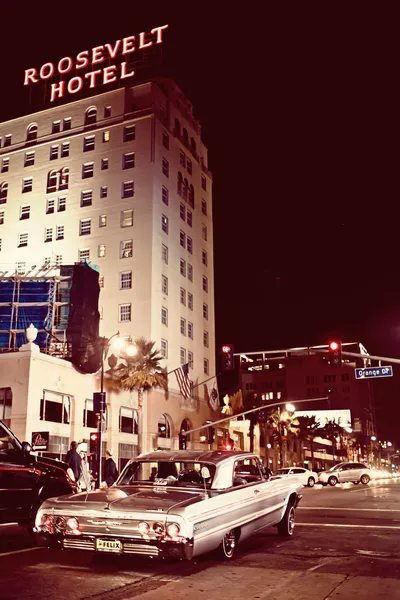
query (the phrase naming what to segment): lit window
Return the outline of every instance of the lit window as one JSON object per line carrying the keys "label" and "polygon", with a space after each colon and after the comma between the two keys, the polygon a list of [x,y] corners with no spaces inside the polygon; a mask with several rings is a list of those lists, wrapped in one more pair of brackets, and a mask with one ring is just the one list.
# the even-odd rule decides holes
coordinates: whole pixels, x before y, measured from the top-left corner
{"label": "lit window", "polygon": [[186,213],[186,208],[184,204],[182,203],[180,203],[180,218],[184,221],[185,221]]}
{"label": "lit window", "polygon": [[52,126],[52,133],[59,133],[61,129],[61,123],[58,119],[57,121],[53,121]]}
{"label": "lit window", "polygon": [[205,303],[203,303],[203,318],[207,320],[208,320],[208,305]]}
{"label": "lit window", "polygon": [[206,178],[203,174],[201,177],[201,185],[202,189],[206,191],[207,187]]}
{"label": "lit window", "polygon": [[83,149],[84,152],[90,151],[95,149],[95,136],[88,136],[84,138]]}
{"label": "lit window", "polygon": [[186,290],[184,288],[180,288],[180,303],[186,306]]}
{"label": "lit window", "polygon": [[53,199],[48,199],[47,202],[46,210],[46,214],[51,214],[55,212],[55,200]]}
{"label": "lit window", "polygon": [[31,192],[32,190],[33,185],[33,181],[32,178],[24,178],[23,181],[22,189],[22,193]]}
{"label": "lit window", "polygon": [[101,161],[101,170],[107,170],[109,165],[108,158],[103,158]]}
{"label": "lit window", "polygon": [[188,158],[187,157],[186,168],[189,174],[192,174],[192,161]]}
{"label": "lit window", "polygon": [[61,144],[61,158],[69,157],[70,142],[65,142]]}
{"label": "lit window", "polygon": [[45,228],[45,242],[51,242],[53,238],[53,229],[51,228]]}
{"label": "lit window", "polygon": [[161,323],[166,326],[168,326],[168,312],[167,308],[163,307],[161,309]]}
{"label": "lit window", "polygon": [[184,231],[180,230],[180,247],[181,245],[184,249],[185,248],[186,242],[186,236]]}
{"label": "lit window", "polygon": [[208,359],[204,359],[203,364],[203,366],[204,374],[209,375],[209,363]]}
{"label": "lit window", "polygon": [[120,248],[120,257],[123,258],[131,258],[133,255],[133,241],[131,240],[124,240],[126,241],[121,241]]}
{"label": "lit window", "polygon": [[192,227],[193,221],[193,217],[192,212],[188,210],[187,213],[187,224],[191,227]]}
{"label": "lit window", "polygon": [[168,358],[168,341],[164,339],[161,339],[161,352],[160,350],[161,355],[165,358]]}
{"label": "lit window", "polygon": [[99,218],[99,227],[105,227],[107,224],[107,216],[105,215],[100,215]]}
{"label": "lit window", "polygon": [[203,344],[205,347],[209,347],[209,333],[206,331],[204,331],[203,334]]}
{"label": "lit window", "polygon": [[103,143],[106,143],[110,141],[110,132],[108,131],[104,131],[103,134]]}
{"label": "lit window", "polygon": [[26,152],[25,155],[24,165],[25,167],[29,166],[33,166],[35,162],[35,152],[33,151],[31,152]]}
{"label": "lit window", "polygon": [[183,318],[181,318],[180,321],[180,333],[185,336],[186,336],[186,320]]}
{"label": "lit window", "polygon": [[102,244],[98,246],[98,256],[101,257],[105,257],[106,255],[106,245]]}
{"label": "lit window", "polygon": [[127,169],[135,167],[135,154],[133,153],[127,153],[123,155],[123,169]]}
{"label": "lit window", "polygon": [[180,259],[180,274],[185,277],[186,277],[186,261],[184,259]]}
{"label": "lit window", "polygon": [[193,252],[193,246],[192,237],[191,239],[188,235],[187,238],[187,249],[190,254],[194,253]]}
{"label": "lit window", "polygon": [[193,310],[193,296],[189,291],[188,293],[188,308],[191,310]]}
{"label": "lit window", "polygon": [[164,186],[162,186],[162,201],[164,204],[168,206],[169,204],[169,193],[168,189]]}
{"label": "lit window", "polygon": [[65,167],[61,169],[60,173],[60,177],[59,190],[61,190],[68,189],[69,177],[69,167]]}
{"label": "lit window", "polygon": [[80,249],[79,252],[79,262],[88,262],[90,258],[90,249],[86,248],[87,249]]}
{"label": "lit window", "polygon": [[165,276],[163,275],[161,276],[162,280],[162,292],[164,295],[168,295],[168,278]]}
{"label": "lit window", "polygon": [[133,209],[129,209],[127,210],[121,211],[121,227],[129,227],[133,226]]}
{"label": "lit window", "polygon": [[64,119],[63,120],[63,129],[64,131],[72,129],[71,128],[71,118],[66,118]]}
{"label": "lit window", "polygon": [[207,241],[207,226],[204,224],[202,224],[202,239],[205,241]]}
{"label": "lit window", "polygon": [[163,146],[167,149],[169,149],[169,137],[167,133],[163,132],[162,136]]}
{"label": "lit window", "polygon": [[81,221],[80,219],[79,235],[89,235],[91,232],[91,219],[82,219]]}
{"label": "lit window", "polygon": [[168,264],[168,247],[163,244],[162,247],[162,262],[165,262],[163,263]]}
{"label": "lit window", "polygon": [[80,206],[82,207],[91,206],[92,204],[92,200],[93,192],[92,190],[88,190],[86,191],[82,191],[81,194],[81,201]]}
{"label": "lit window", "polygon": [[135,140],[135,126],[133,125],[129,126],[125,126],[124,129],[124,142],[131,141]]}
{"label": "lit window", "polygon": [[162,163],[162,173],[167,177],[169,177],[169,163],[167,159],[163,158]]}
{"label": "lit window", "polygon": [[3,158],[2,161],[1,171],[2,173],[10,171],[9,170],[9,158],[7,157],[8,158]]}
{"label": "lit window", "polygon": [[184,348],[180,348],[180,361],[181,365],[187,364],[186,363],[186,350]]}
{"label": "lit window", "polygon": [[87,163],[82,166],[82,179],[93,177],[94,173],[94,164],[93,162],[91,163]]}
{"label": "lit window", "polygon": [[189,281],[193,282],[193,267],[192,265],[188,263],[188,277]]}
{"label": "lit window", "polygon": [[28,244],[28,233],[20,233],[19,236],[19,240],[18,247],[26,247]]}
{"label": "lit window", "polygon": [[119,306],[119,321],[122,322],[127,322],[131,321],[131,304],[123,304]]}
{"label": "lit window", "polygon": [[188,351],[188,364],[190,369],[193,369],[194,367],[194,363],[193,352],[189,351]]}
{"label": "lit window", "polygon": [[64,212],[66,209],[66,197],[59,197],[58,200],[58,212]]}
{"label": "lit window", "polygon": [[122,187],[122,196],[123,198],[132,197],[134,196],[134,182],[132,181],[126,181],[128,182],[123,182]]}
{"label": "lit window", "polygon": [[184,167],[186,166],[186,159],[185,155],[183,151],[180,151],[180,165]]}
{"label": "lit window", "polygon": [[64,225],[58,225],[56,228],[56,240],[63,240],[64,238]]}
{"label": "lit window", "polygon": [[50,160],[53,160],[58,159],[58,153],[59,147],[58,145],[54,145],[50,147]]}
{"label": "lit window", "polygon": [[207,215],[207,204],[206,200],[202,199],[201,206],[201,210],[204,215]]}
{"label": "lit window", "polygon": [[132,271],[126,271],[120,273],[120,289],[131,289],[132,287]]}
{"label": "lit window", "polygon": [[164,215],[162,215],[162,231],[167,234],[168,234],[168,217],[167,217]]}
{"label": "lit window", "polygon": [[20,220],[30,219],[30,205],[26,205],[21,207],[20,218]]}
{"label": "lit window", "polygon": [[188,337],[193,340],[193,324],[192,322],[188,322]]}
{"label": "lit window", "polygon": [[202,288],[204,292],[208,292],[208,278],[205,276],[203,276],[202,279]]}
{"label": "lit window", "polygon": [[208,257],[207,253],[203,248],[202,253],[202,261],[203,265],[207,266],[208,264]]}

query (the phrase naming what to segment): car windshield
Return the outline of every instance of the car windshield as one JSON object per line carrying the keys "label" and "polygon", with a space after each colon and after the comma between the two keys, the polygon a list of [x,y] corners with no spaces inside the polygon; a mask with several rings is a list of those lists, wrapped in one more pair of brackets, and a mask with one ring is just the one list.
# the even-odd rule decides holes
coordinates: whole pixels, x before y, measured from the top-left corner
{"label": "car windshield", "polygon": [[291,469],[283,468],[276,471],[276,474],[288,474],[290,470]]}
{"label": "car windshield", "polygon": [[142,484],[181,487],[195,487],[204,488],[204,485],[210,489],[215,472],[215,465],[211,464],[199,463],[191,461],[161,461],[157,462],[151,461],[135,461],[128,465],[122,473],[116,485],[130,485],[138,483]]}
{"label": "car windshield", "polygon": [[340,469],[343,465],[342,463],[337,465],[336,465],[330,468],[329,471],[336,471]]}
{"label": "car windshield", "polygon": [[11,451],[19,451],[21,447],[20,443],[17,439],[5,425],[0,421],[0,453],[7,453]]}

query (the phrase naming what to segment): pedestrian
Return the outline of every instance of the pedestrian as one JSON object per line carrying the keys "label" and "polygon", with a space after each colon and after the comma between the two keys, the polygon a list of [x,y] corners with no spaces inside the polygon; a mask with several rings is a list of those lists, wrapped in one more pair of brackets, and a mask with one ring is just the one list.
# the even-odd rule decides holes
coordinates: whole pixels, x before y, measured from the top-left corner
{"label": "pedestrian", "polygon": [[104,469],[104,481],[108,487],[112,486],[118,477],[118,473],[116,465],[112,457],[112,449],[106,451],[106,459]]}
{"label": "pedestrian", "polygon": [[76,441],[72,441],[70,445],[70,449],[67,454],[66,459],[67,464],[69,465],[74,474],[75,481],[78,481],[81,471],[81,458],[77,451],[77,445],[78,445]]}
{"label": "pedestrian", "polygon": [[80,452],[81,460],[81,471],[78,480],[78,489],[81,491],[91,491],[91,477],[86,452]]}

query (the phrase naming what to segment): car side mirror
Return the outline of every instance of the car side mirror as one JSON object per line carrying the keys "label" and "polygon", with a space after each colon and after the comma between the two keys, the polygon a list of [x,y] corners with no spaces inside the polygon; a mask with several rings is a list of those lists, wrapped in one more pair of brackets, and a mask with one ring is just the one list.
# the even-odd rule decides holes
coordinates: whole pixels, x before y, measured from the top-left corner
{"label": "car side mirror", "polygon": [[31,453],[32,449],[32,447],[30,443],[26,441],[23,441],[21,445],[23,454],[27,455]]}

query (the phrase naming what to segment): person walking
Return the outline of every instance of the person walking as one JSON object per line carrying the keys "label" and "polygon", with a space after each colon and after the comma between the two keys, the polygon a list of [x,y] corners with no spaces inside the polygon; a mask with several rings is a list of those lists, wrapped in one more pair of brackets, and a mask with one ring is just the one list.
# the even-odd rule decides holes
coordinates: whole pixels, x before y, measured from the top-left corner
{"label": "person walking", "polygon": [[81,491],[91,491],[91,479],[88,460],[87,461],[87,456],[84,451],[80,452],[81,460],[81,470],[78,481],[78,489]]}
{"label": "person walking", "polygon": [[75,481],[78,481],[81,471],[81,458],[77,451],[77,445],[78,445],[76,441],[72,441],[70,445],[70,449],[67,454],[66,459],[67,464],[68,464],[74,473]]}
{"label": "person walking", "polygon": [[117,466],[112,458],[112,449],[106,451],[106,459],[104,469],[104,475],[103,479],[109,488],[114,484],[118,476]]}

